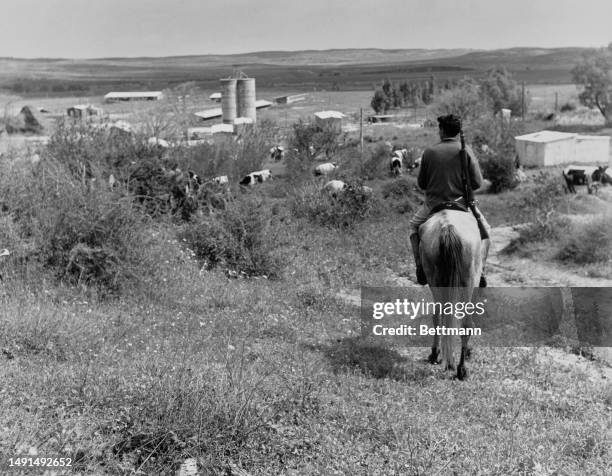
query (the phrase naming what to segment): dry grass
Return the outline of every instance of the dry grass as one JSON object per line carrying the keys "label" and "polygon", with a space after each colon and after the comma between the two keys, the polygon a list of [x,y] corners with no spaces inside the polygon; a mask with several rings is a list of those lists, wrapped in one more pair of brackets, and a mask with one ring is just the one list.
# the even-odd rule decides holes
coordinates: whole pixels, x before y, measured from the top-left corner
{"label": "dry grass", "polygon": [[[390,276],[414,274],[407,236],[408,218],[397,206],[403,200],[413,202],[412,179],[379,179],[368,183],[385,206],[380,213],[356,220],[348,230],[312,225],[308,218],[289,215],[290,189],[277,194],[277,183],[267,183],[243,197],[263,199],[274,219],[265,223],[274,242],[265,244],[284,265],[277,279],[228,277],[222,269],[205,270],[184,241],[176,238],[176,228],[162,222],[150,228],[151,241],[136,243],[156,265],[141,276],[142,285],[106,300],[91,290],[59,284],[32,259],[23,261],[17,273],[11,262],[0,264],[5,279],[0,284],[0,377],[4,384],[0,390],[0,455],[3,459],[35,449],[39,455],[57,454],[74,458],[77,472],[96,474],[172,474],[186,458],[195,458],[203,474],[232,474],[242,468],[252,474],[610,474],[610,384],[579,367],[569,369],[553,360],[541,360],[536,350],[486,347],[487,341],[476,342],[470,381],[456,382],[438,368],[422,363],[428,349],[374,346],[361,340],[359,310],[335,298],[339,292],[359,285],[391,285]],[[517,205],[527,190],[520,187],[499,197],[482,196],[482,209],[496,209],[495,221],[506,223],[518,220]],[[13,248],[26,245],[13,217],[6,213],[0,218],[0,240],[10,241]],[[427,141],[422,131],[395,140]]]}

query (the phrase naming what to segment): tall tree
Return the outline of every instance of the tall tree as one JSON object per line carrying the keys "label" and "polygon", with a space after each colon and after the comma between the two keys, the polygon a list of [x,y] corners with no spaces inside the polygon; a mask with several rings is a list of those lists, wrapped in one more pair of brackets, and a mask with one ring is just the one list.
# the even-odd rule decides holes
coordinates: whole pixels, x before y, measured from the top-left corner
{"label": "tall tree", "polygon": [[578,64],[572,69],[572,77],[574,82],[578,85],[584,87],[579,96],[581,103],[591,108],[596,107],[604,117],[607,124],[612,123],[612,43],[610,43],[607,48],[602,48],[592,52],[584,54]]}

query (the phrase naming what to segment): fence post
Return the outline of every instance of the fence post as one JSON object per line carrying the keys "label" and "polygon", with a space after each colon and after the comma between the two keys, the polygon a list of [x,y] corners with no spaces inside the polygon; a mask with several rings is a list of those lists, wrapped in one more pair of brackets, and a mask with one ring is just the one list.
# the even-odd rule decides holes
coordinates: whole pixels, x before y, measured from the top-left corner
{"label": "fence post", "polygon": [[523,80],[522,84],[521,93],[521,110],[522,120],[524,123],[525,117],[525,83]]}
{"label": "fence post", "polygon": [[363,158],[363,148],[364,150],[363,143],[363,108],[360,108],[360,152],[362,160]]}

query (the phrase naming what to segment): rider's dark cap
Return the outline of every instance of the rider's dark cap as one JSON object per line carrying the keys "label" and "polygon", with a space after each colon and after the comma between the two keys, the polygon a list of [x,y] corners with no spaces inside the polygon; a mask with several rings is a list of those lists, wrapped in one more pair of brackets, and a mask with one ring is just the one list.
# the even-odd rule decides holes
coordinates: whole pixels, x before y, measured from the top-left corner
{"label": "rider's dark cap", "polygon": [[453,136],[457,135],[461,131],[462,125],[460,116],[453,114],[449,114],[447,115],[439,116],[437,119],[439,125],[448,135]]}

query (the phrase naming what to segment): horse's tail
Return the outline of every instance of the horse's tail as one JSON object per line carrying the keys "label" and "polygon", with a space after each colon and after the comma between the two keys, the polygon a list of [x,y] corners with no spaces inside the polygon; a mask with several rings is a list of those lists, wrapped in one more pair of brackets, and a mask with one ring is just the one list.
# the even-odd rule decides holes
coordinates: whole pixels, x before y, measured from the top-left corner
{"label": "horse's tail", "polygon": [[450,287],[454,288],[464,286],[466,281],[466,275],[463,263],[463,244],[453,225],[447,225],[441,229],[439,240],[439,249],[437,267],[436,265],[437,274],[436,285],[442,287]]}
{"label": "horse's tail", "polygon": [[[467,282],[467,272],[464,262],[464,253],[463,244],[454,226],[449,224],[441,229],[439,240],[439,246],[438,261],[436,267],[437,278],[436,285],[444,289],[440,290],[445,302],[454,304],[462,300]],[[441,358],[444,366],[454,366],[454,344],[455,338],[451,335],[441,335]],[[451,313],[443,313],[442,324],[447,329],[454,329],[459,327],[459,320]]]}

